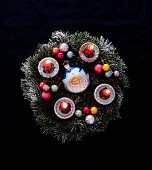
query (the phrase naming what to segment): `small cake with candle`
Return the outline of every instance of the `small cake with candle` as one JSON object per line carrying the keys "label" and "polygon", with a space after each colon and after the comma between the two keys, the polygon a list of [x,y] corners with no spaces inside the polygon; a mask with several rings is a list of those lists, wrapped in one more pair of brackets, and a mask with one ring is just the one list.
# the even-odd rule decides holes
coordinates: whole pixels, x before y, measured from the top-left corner
{"label": "small cake with candle", "polygon": [[48,58],[44,58],[39,62],[38,69],[39,73],[44,77],[48,78],[53,77],[58,73],[59,69],[59,65],[57,61],[53,58],[51,57],[46,57]]}
{"label": "small cake with candle", "polygon": [[55,113],[59,118],[63,119],[67,119],[71,117],[75,112],[75,106],[74,102],[70,99],[65,97],[58,99],[54,105],[54,109]]}
{"label": "small cake with candle", "polygon": [[109,104],[114,100],[115,96],[115,91],[111,85],[107,84],[101,84],[97,86],[94,92],[94,97],[97,102],[103,105],[105,105]]}
{"label": "small cake with candle", "polygon": [[94,62],[96,59],[97,61],[97,59],[99,55],[99,50],[98,46],[91,42],[88,42],[84,44],[80,47],[79,51],[79,55],[82,60],[88,63]]}

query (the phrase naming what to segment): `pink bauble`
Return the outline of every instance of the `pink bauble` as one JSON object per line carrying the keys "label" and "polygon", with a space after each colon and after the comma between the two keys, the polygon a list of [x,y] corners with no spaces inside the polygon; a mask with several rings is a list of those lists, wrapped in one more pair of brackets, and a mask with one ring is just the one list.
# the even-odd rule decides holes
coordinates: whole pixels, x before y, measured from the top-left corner
{"label": "pink bauble", "polygon": [[67,52],[69,48],[69,45],[65,43],[62,43],[59,48],[61,52]]}
{"label": "pink bauble", "polygon": [[62,59],[64,56],[65,55],[61,52],[60,51],[57,55],[58,60],[59,59]]}
{"label": "pink bauble", "polygon": [[90,110],[89,107],[85,107],[84,106],[83,111],[85,114],[89,114]]}
{"label": "pink bauble", "polygon": [[41,96],[43,100],[48,100],[52,97],[51,96],[50,92],[44,92],[46,91],[42,92]]}
{"label": "pink bauble", "polygon": [[100,73],[102,72],[102,65],[100,64],[96,64],[94,68],[94,71],[99,74]]}

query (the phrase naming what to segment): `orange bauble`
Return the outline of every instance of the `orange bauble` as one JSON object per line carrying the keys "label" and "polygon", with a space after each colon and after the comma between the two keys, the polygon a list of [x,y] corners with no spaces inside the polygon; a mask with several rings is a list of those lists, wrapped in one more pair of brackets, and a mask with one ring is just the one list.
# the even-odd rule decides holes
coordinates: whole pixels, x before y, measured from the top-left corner
{"label": "orange bauble", "polygon": [[104,64],[103,67],[104,72],[105,71],[109,71],[110,67],[109,64]]}
{"label": "orange bauble", "polygon": [[90,110],[92,114],[97,114],[98,112],[98,108],[96,107],[91,107],[91,110]]}
{"label": "orange bauble", "polygon": [[59,48],[58,47],[54,47],[52,51],[53,53],[54,54],[60,53],[59,52]]}
{"label": "orange bauble", "polygon": [[40,89],[43,89],[43,86],[47,84],[45,82],[41,82],[39,85]]}

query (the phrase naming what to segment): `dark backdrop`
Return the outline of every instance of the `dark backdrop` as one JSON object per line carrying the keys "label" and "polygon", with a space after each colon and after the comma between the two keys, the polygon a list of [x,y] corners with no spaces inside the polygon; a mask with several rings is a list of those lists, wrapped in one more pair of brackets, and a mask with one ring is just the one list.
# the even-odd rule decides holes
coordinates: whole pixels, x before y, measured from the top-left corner
{"label": "dark backdrop", "polygon": [[[0,40],[1,70],[0,75],[1,81],[0,86],[1,90],[0,105],[0,141],[2,142],[0,150],[1,155],[0,164],[0,169],[9,165],[20,168],[33,166],[47,165],[52,166],[52,165],[68,167],[69,164],[72,169],[75,167],[94,167],[100,165],[102,169],[103,165],[117,167],[123,162],[122,169],[128,165],[141,165],[144,156],[142,153],[146,148],[142,141],[146,141],[146,130],[144,128],[144,123],[149,112],[147,106],[150,105],[151,88],[152,84],[147,80],[151,80],[151,69],[150,67],[152,60],[150,55],[152,51],[151,33],[152,19],[150,4],[148,0],[102,0],[98,1],[92,0],[85,1],[67,0],[0,0]],[[21,65],[29,55],[32,55],[36,48],[38,43],[47,43],[51,35],[51,31],[59,30],[68,31],[73,34],[76,31],[88,31],[94,36],[98,37],[102,35],[110,40],[117,47],[117,51],[125,62],[128,68],[127,73],[130,79],[131,87],[126,93],[121,110],[122,119],[117,120],[110,123],[105,133],[97,135],[93,137],[87,136],[83,141],[76,143],[75,142],[63,144],[55,140],[49,136],[44,136],[39,128],[36,124],[28,101],[24,100],[22,96],[22,92],[20,86],[20,79],[25,77],[20,70]]]}

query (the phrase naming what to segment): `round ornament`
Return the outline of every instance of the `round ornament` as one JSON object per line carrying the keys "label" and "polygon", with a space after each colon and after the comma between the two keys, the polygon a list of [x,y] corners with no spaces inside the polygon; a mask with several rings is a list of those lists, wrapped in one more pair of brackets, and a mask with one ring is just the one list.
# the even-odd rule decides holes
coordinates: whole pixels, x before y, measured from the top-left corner
{"label": "round ornament", "polygon": [[44,92],[46,91],[42,92],[41,96],[43,100],[49,100],[51,98],[51,94],[48,92]]}
{"label": "round ornament", "polygon": [[[54,105],[54,111],[57,116],[62,119],[67,119],[71,117],[71,115],[72,117],[75,111],[75,105],[74,103],[71,99],[64,97],[62,98],[59,99],[59,101],[58,99]],[[67,108],[67,104],[68,102],[68,106]]]}
{"label": "round ornament", "polygon": [[[94,92],[94,97],[97,102],[103,105],[108,105],[109,104],[114,100],[115,96],[115,91],[111,85],[107,84],[99,84],[101,85],[97,86]],[[105,89],[109,89],[111,92],[110,96],[107,98],[102,97],[102,93]]]}
{"label": "round ornament", "polygon": [[67,55],[68,58],[72,58],[74,54],[73,53],[72,51],[68,51],[67,54]]}
{"label": "round ornament", "polygon": [[75,113],[76,117],[81,117],[82,115],[82,111],[80,110],[76,110]]}
{"label": "round ornament", "polygon": [[99,74],[102,72],[102,65],[100,64],[96,64],[94,68],[94,71]]}
{"label": "round ornament", "polygon": [[58,54],[59,52],[59,48],[57,47],[53,47],[53,51],[52,49],[53,54]]}
{"label": "round ornament", "polygon": [[[40,61],[38,66],[38,70],[40,74],[44,77],[49,78],[53,77],[58,73],[59,69],[59,64],[58,63],[54,58],[48,57],[49,58],[45,58]],[[49,59],[51,63],[51,70],[49,71],[45,70],[43,63],[44,60],[47,60],[45,59]]]}
{"label": "round ornament", "polygon": [[41,82],[39,85],[40,89],[43,89],[43,86],[47,84],[45,82]]}
{"label": "round ornament", "polygon": [[112,76],[112,71],[107,71],[106,73],[105,71],[105,76],[108,78]]}
{"label": "round ornament", "polygon": [[83,111],[85,114],[89,114],[90,110],[89,107],[85,107],[84,106]]}
{"label": "round ornament", "polygon": [[66,71],[64,79],[62,80],[64,84],[65,88],[66,89],[71,92],[74,93],[78,93],[82,92],[88,87],[89,83],[89,74],[86,74],[83,69],[82,69],[79,67],[70,67],[72,68],[68,71]]}
{"label": "round ornament", "polygon": [[56,85],[52,85],[51,88],[52,93],[53,92],[57,92],[58,90],[58,86]]}
{"label": "round ornament", "polygon": [[64,56],[65,55],[61,52],[60,51],[57,55],[58,60],[59,59],[62,59]]}
{"label": "round ornament", "polygon": [[69,48],[68,44],[64,43],[62,43],[59,48],[61,52],[66,52],[70,49]]}
{"label": "round ornament", "polygon": [[[82,60],[88,63],[92,63],[92,62],[96,61],[99,56],[99,50],[98,46],[91,42],[86,42],[88,43],[84,43],[80,48],[79,51],[79,55]],[[91,53],[87,52],[88,53],[84,52],[88,50],[88,46],[90,45],[94,46],[93,52],[91,49],[93,48],[91,46],[90,51],[92,51],[92,53],[90,52]]]}
{"label": "round ornament", "polygon": [[109,71],[110,67],[109,64],[104,64],[103,67],[104,72],[105,71]]}
{"label": "round ornament", "polygon": [[94,116],[92,115],[87,115],[85,118],[85,122],[88,124],[93,124],[95,120]]}
{"label": "round ornament", "polygon": [[44,85],[43,88],[44,91],[49,91],[50,87],[48,85]]}
{"label": "round ornament", "polygon": [[114,71],[114,75],[115,77],[119,77],[120,73],[119,71]]}
{"label": "round ornament", "polygon": [[98,112],[98,108],[96,107],[91,107],[91,110],[90,110],[92,114],[97,114]]}

